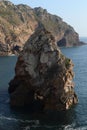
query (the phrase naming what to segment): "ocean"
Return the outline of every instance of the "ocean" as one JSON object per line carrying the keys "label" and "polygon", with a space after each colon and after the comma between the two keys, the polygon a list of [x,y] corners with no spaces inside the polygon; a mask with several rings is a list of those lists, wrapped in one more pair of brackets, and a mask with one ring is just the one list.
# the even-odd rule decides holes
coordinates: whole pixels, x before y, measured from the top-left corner
{"label": "ocean", "polygon": [[80,37],[80,40],[86,43],[87,43],[87,37]]}
{"label": "ocean", "polygon": [[12,56],[0,57],[0,130],[87,130],[87,45],[82,46],[69,48],[63,48],[61,49],[63,53],[64,54],[68,57],[71,58],[74,64],[74,69],[75,75],[74,79],[75,85],[75,90],[78,96],[79,102],[76,106],[73,107],[69,110],[60,112],[56,111],[51,111],[44,113],[29,113],[28,111],[22,110],[15,110],[11,108],[10,107],[9,101],[8,86],[9,81],[14,77],[14,70],[17,59],[17,57],[16,56]]}

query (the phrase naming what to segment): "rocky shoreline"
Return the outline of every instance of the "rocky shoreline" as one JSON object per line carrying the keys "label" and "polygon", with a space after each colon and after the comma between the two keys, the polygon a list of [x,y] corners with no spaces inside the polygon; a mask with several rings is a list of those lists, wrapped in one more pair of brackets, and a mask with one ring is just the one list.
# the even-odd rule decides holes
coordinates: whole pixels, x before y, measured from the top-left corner
{"label": "rocky shoreline", "polygon": [[48,13],[47,10],[40,7],[34,8],[34,9],[30,7],[27,5],[19,4],[21,5],[14,5],[12,2],[8,1],[2,1],[4,0],[0,1],[0,56],[4,56],[10,54],[14,54],[18,55],[23,48],[25,43],[34,32],[37,27],[39,26],[39,29],[41,26],[39,25],[43,25],[48,31],[52,33],[52,34],[55,38],[57,45],[61,47],[62,46],[69,47],[82,45],[84,44],[80,42],[78,33],[74,30],[74,28],[69,25],[65,22],[63,21],[61,17]]}

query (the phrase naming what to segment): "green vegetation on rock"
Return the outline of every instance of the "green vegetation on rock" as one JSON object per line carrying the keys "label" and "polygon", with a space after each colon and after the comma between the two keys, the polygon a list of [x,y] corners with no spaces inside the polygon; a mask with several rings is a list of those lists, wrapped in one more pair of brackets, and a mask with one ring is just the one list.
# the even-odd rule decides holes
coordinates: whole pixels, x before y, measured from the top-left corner
{"label": "green vegetation on rock", "polygon": [[[70,46],[68,47],[79,45],[79,37],[78,35],[72,27],[62,20],[59,16],[53,15],[47,12],[47,10],[40,7],[34,9],[26,5],[21,4],[19,5],[15,5],[12,3],[8,1],[2,1],[4,0],[0,1],[0,42],[2,43],[11,45],[10,48],[11,49],[13,49],[13,46],[17,45],[23,48],[24,44],[31,35],[35,30],[40,23],[50,32],[52,33],[52,34],[55,38],[58,45],[59,46]],[[12,36],[12,31],[15,35],[16,36],[16,40],[15,41],[13,34]],[[9,37],[7,38],[7,35],[9,35]],[[9,50],[11,51],[13,50]]]}

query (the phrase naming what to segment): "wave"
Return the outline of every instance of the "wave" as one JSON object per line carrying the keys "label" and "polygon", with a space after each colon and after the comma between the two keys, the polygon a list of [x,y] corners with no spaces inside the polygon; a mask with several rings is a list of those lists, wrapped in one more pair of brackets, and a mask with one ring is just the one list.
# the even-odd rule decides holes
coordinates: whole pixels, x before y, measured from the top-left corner
{"label": "wave", "polygon": [[48,130],[52,130],[51,129],[55,130],[59,130],[57,129],[62,130],[87,130],[87,125],[81,126],[76,126],[76,124],[74,123],[67,125],[61,125],[61,127],[58,123],[58,125],[44,125],[46,124],[41,125],[39,120],[27,120],[19,119],[12,117],[8,117],[0,114],[0,120],[5,122],[6,120],[9,121],[17,123],[16,122],[24,123],[25,125],[23,128],[22,126],[23,130],[32,130],[33,128],[36,129],[42,129],[46,130],[44,129]]}
{"label": "wave", "polygon": [[23,128],[23,130],[32,130],[32,128],[36,128],[36,130],[40,129],[47,130],[87,130],[87,124],[86,126],[82,126],[76,127],[74,123],[70,125],[64,125],[60,126],[58,125],[54,126],[48,125],[40,125],[36,126],[36,125],[29,126],[29,125]]}
{"label": "wave", "polygon": [[76,128],[75,124],[71,124],[73,125],[66,125],[63,130],[87,130],[87,125],[81,126],[77,126]]}
{"label": "wave", "polygon": [[24,120],[11,117],[7,117],[2,115],[0,115],[0,120],[6,120],[15,122],[28,123],[32,123],[36,125],[40,124],[39,123],[39,120]]}
{"label": "wave", "polygon": [[35,125],[29,126],[29,125],[25,127],[24,126],[23,130],[32,130],[34,128],[35,129],[36,127],[36,130],[40,129],[47,130],[87,130],[87,126],[78,127],[74,128],[70,125],[64,126],[66,127],[60,126],[62,127],[56,126],[52,126],[46,125],[40,126],[42,125],[36,126]]}
{"label": "wave", "polygon": [[[53,130],[51,129],[56,130],[58,130],[57,128],[59,128],[58,126],[54,126],[46,125],[35,125],[29,126],[29,125],[25,127],[24,126],[23,130],[32,130],[34,128],[35,129],[36,127],[36,130],[40,129],[47,130],[47,129],[50,130],[50,129]],[[62,129],[59,129],[60,130]]]}

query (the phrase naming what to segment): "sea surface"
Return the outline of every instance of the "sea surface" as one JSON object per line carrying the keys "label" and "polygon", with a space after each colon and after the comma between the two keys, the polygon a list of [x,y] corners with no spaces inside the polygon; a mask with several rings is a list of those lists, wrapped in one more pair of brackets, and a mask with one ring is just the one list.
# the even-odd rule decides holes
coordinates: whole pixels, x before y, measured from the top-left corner
{"label": "sea surface", "polygon": [[86,43],[87,43],[87,37],[80,37],[80,41],[82,41]]}
{"label": "sea surface", "polygon": [[9,101],[8,86],[9,81],[13,78],[14,74],[14,70],[17,59],[17,57],[15,56],[0,57],[0,130],[87,130],[87,45],[82,46],[69,48],[63,48],[61,49],[64,54],[68,57],[71,58],[74,64],[74,68],[75,76],[74,80],[75,84],[75,90],[77,94],[79,99],[79,103],[71,109],[69,110],[60,112],[56,111],[52,111],[44,113],[29,113],[28,111],[22,110],[15,110],[11,108],[10,107]]}

